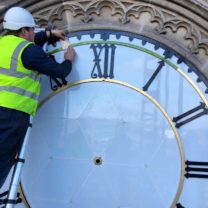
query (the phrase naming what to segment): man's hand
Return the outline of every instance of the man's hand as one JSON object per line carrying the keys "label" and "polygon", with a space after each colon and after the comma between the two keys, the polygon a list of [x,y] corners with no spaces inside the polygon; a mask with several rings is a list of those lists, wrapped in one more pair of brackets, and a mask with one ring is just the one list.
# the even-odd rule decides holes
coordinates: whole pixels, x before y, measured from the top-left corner
{"label": "man's hand", "polygon": [[55,43],[60,40],[65,40],[66,36],[65,38],[65,34],[63,30],[53,29],[54,30],[47,29],[46,31],[46,35],[48,43],[54,45],[55,47]]}
{"label": "man's hand", "polygon": [[73,47],[69,46],[67,49],[67,50],[64,54],[64,58],[67,60],[73,61],[75,57],[76,53]]}
{"label": "man's hand", "polygon": [[52,30],[51,31],[53,36],[54,36],[59,39],[64,40],[65,40],[65,34],[63,30],[54,29]]}

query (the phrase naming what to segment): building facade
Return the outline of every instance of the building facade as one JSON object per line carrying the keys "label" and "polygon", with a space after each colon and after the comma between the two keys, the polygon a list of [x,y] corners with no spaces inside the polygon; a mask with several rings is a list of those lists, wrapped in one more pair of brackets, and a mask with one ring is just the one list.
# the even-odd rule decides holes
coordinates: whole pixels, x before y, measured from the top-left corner
{"label": "building facade", "polygon": [[[76,48],[78,56],[71,77],[67,80],[69,84],[58,89],[43,83],[44,88],[40,100],[40,109],[37,115],[32,141],[36,141],[35,137],[41,137],[41,141],[48,137],[44,148],[37,150],[34,146],[42,146],[42,143],[30,142],[28,156],[30,163],[24,170],[22,184],[27,206],[35,207],[99,207],[120,207],[188,207],[208,207],[208,177],[207,173],[208,159],[207,149],[208,145],[207,137],[208,91],[208,0],[110,0],[61,0],[25,1],[13,0],[0,2],[0,20],[2,24],[5,11],[12,6],[22,6],[32,13],[38,25],[43,28],[58,28],[64,30],[72,45]],[[62,117],[53,112],[57,119],[67,118],[70,126],[63,122],[64,129],[59,130],[52,117],[47,117],[56,106],[60,106],[64,109]],[[47,46],[47,52],[54,55],[57,60],[62,61],[60,45],[54,46]],[[49,167],[37,161],[37,152],[50,163]],[[77,137],[81,148],[80,153],[76,142],[67,143],[66,138]],[[40,121],[51,122],[52,128],[43,127]],[[67,152],[67,145],[78,148],[77,152],[71,149],[72,155]],[[53,165],[58,167],[61,163],[63,170],[57,175]],[[37,181],[31,184],[30,176],[35,178],[36,174],[40,176]],[[79,172],[87,174],[81,178],[76,178]],[[87,161],[85,165],[71,160]],[[0,27],[1,35],[5,34],[1,23]],[[92,154],[86,152],[90,145]],[[33,169],[45,169],[36,173]],[[55,174],[49,180],[50,171]],[[73,103],[77,98],[80,104]],[[50,101],[51,97],[55,99],[54,103]],[[73,174],[71,178],[67,180],[68,175]],[[103,172],[96,172],[100,167]],[[45,151],[48,147],[50,154]],[[63,94],[66,90],[70,94]],[[82,168],[89,165],[89,169]],[[59,138],[57,143],[55,135]],[[75,172],[69,172],[74,168]],[[117,140],[122,137],[123,141]],[[73,132],[69,130],[72,126]]]}

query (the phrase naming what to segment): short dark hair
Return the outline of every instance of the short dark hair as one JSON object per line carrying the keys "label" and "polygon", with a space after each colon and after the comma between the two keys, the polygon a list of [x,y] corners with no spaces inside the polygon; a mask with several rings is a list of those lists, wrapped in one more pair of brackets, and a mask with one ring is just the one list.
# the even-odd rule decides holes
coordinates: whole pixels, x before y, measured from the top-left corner
{"label": "short dark hair", "polygon": [[20,33],[22,28],[18,30],[6,30],[6,35],[10,35],[19,36]]}
{"label": "short dark hair", "polygon": [[[6,35],[10,35],[19,36],[20,33],[23,28],[18,29],[20,30],[6,30]],[[23,27],[27,30],[29,30],[29,27]]]}

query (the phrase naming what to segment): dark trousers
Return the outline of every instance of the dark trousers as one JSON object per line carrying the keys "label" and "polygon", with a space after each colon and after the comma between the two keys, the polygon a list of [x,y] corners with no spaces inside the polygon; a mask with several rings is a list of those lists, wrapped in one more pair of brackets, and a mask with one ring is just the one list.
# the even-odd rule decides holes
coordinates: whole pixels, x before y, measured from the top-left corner
{"label": "dark trousers", "polygon": [[21,148],[22,143],[24,139],[27,129],[29,125],[29,115],[23,112],[7,108],[1,107],[0,108],[0,190],[3,185],[10,171],[10,170],[14,163],[15,156],[17,155]]}

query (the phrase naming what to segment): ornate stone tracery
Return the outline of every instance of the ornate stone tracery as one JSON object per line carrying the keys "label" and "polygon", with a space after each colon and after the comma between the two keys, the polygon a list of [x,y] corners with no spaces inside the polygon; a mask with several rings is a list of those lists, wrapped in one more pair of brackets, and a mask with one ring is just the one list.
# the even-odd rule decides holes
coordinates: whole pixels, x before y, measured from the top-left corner
{"label": "ornate stone tracery", "polygon": [[[46,26],[50,23],[57,27],[64,28],[69,32],[74,31],[94,29],[113,29],[132,32],[138,34],[151,38],[163,43],[174,50],[194,64],[200,71],[208,77],[208,71],[205,66],[206,66],[208,54],[208,22],[207,24],[208,17],[207,13],[208,7],[207,1],[199,0],[187,0],[185,5],[184,1],[174,0],[169,1],[165,0],[124,0],[95,0],[91,1],[87,0],[65,0],[59,1],[55,0],[38,2],[37,0],[31,0],[29,4],[27,1],[17,1],[13,5],[23,6],[32,12],[37,22],[41,26]],[[1,21],[7,5],[1,10]],[[4,1],[4,4],[10,5],[9,1]]]}

